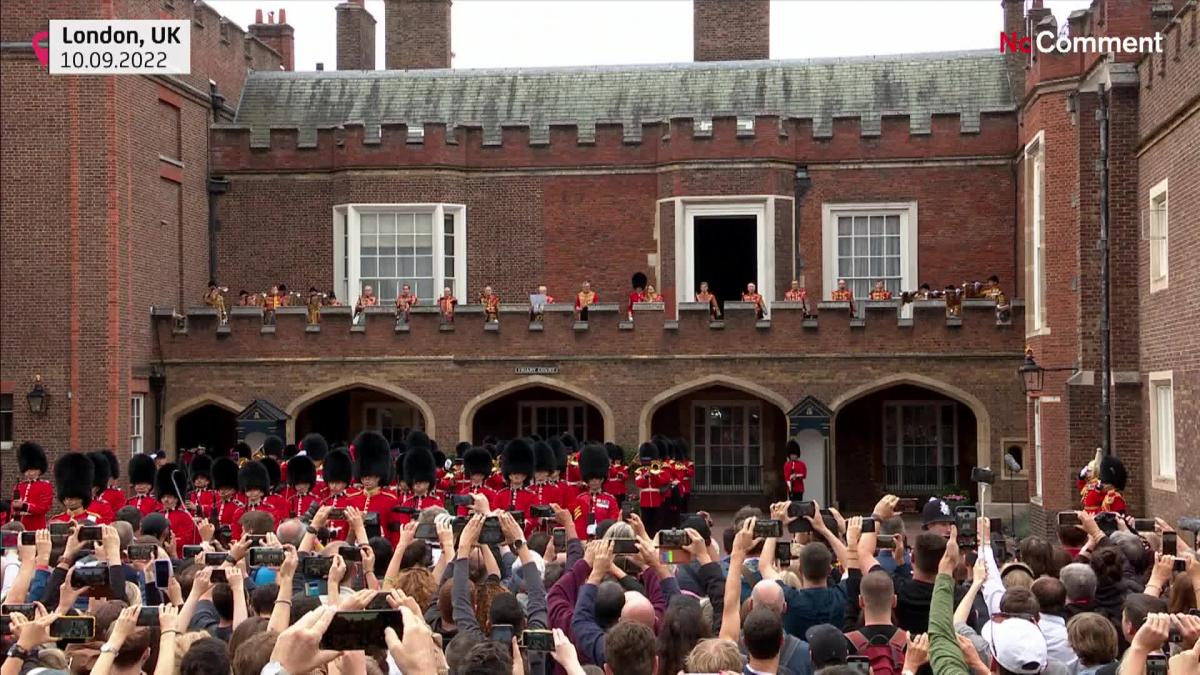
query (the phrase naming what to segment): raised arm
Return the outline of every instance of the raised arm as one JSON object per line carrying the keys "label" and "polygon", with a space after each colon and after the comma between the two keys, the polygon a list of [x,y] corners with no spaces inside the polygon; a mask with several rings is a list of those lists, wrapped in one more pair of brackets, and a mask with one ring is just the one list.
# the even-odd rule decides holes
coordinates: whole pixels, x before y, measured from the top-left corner
{"label": "raised arm", "polygon": [[722,612],[722,620],[719,637],[737,642],[740,636],[740,608],[741,576],[739,572],[744,564],[748,551],[752,549],[757,542],[753,535],[756,518],[752,517],[746,519],[734,539],[729,571],[726,578]]}
{"label": "raised arm", "polygon": [[953,622],[953,601],[954,589],[953,572],[958,563],[959,555],[957,540],[957,528],[953,526],[945,553],[940,563],[931,600],[928,627],[930,663],[935,674],[942,675],[965,675],[970,672],[958,642]]}
{"label": "raised arm", "polygon": [[291,546],[286,546],[285,551],[285,556],[277,574],[276,582],[278,586],[277,598],[276,598],[267,628],[281,634],[289,626],[292,603],[292,588],[294,576],[298,563],[298,558],[295,551]]}

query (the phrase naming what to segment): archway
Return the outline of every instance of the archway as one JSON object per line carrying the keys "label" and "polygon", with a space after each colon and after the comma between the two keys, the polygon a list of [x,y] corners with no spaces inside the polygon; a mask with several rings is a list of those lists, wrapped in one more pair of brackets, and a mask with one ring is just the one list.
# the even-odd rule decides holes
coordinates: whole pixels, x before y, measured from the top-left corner
{"label": "archway", "polygon": [[434,438],[435,431],[432,411],[422,399],[401,388],[375,381],[354,379],[341,382],[307,394],[290,403],[285,411],[292,417],[288,420],[289,438],[298,439],[311,432],[321,433],[330,443],[351,442],[358,433],[365,430],[379,431],[392,442],[401,441],[412,429],[421,429]]}
{"label": "archway", "polygon": [[715,376],[679,385],[656,396],[643,408],[640,433],[643,440],[659,434],[674,438],[679,436],[689,442],[696,466],[695,493],[710,507],[722,506],[717,495],[784,495],[784,489],[779,470],[783,463],[788,425],[786,415],[789,405],[783,397],[759,385],[738,379]]}
{"label": "archway", "polygon": [[834,416],[831,424],[836,498],[848,509],[869,509],[881,494],[889,493],[922,499],[961,490],[973,493],[974,487],[969,481],[971,467],[989,465],[990,417],[979,399],[956,387],[919,375],[896,375],[847,392],[833,403]]}
{"label": "archway", "polygon": [[615,426],[613,412],[606,402],[581,388],[543,376],[532,376],[501,385],[476,396],[464,407],[459,423],[459,438],[478,444],[485,437],[510,438],[531,433],[547,436],[569,430],[581,440],[614,440]]}
{"label": "archway", "polygon": [[[170,453],[184,447],[195,447],[184,444],[179,437],[180,422],[192,412],[211,407],[218,409],[232,418],[242,410],[243,406],[223,396],[215,394],[205,394],[183,401],[168,408],[163,415],[163,433],[162,448]],[[213,419],[219,419],[216,412],[211,411],[206,414]],[[236,423],[230,422],[233,429],[236,437]],[[225,437],[218,433],[218,440]],[[226,448],[232,447],[233,443],[229,443]]]}
{"label": "archway", "polygon": [[221,406],[213,404],[206,404],[179,417],[175,424],[175,437],[176,447],[182,449],[199,447],[212,448],[227,450],[235,445],[237,441],[236,413]]}

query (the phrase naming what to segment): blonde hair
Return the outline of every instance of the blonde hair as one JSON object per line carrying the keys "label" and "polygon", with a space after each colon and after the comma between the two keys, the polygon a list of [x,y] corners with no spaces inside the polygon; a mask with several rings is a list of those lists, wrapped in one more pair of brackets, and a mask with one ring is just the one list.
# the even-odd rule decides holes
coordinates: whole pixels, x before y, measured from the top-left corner
{"label": "blonde hair", "polygon": [[1081,666],[1095,666],[1109,663],[1116,659],[1118,651],[1118,638],[1115,627],[1106,617],[1093,612],[1085,612],[1072,617],[1067,624],[1068,643],[1073,651],[1078,655]]}
{"label": "blonde hair", "polygon": [[795,572],[789,570],[785,571],[782,571],[779,576],[781,581],[782,581],[788,586],[798,589],[802,589],[802,584]]}
{"label": "blonde hair", "polygon": [[212,636],[206,631],[191,631],[178,635],[175,640],[176,652],[174,675],[181,675],[181,665],[185,654],[187,653],[194,643],[204,638]]}
{"label": "blonde hair", "polygon": [[125,592],[128,606],[141,605],[142,603],[142,597],[139,587],[134,583],[126,580],[125,585]]}
{"label": "blonde hair", "polygon": [[432,598],[434,597],[438,590],[437,582],[429,569],[422,567],[413,567],[400,571],[396,579],[396,587],[414,599],[420,608],[428,607]]}
{"label": "blonde hair", "polygon": [[724,671],[740,672],[743,666],[742,657],[737,645],[733,641],[715,638],[708,638],[698,642],[688,655],[685,661],[685,665],[688,672],[699,673],[714,673]]}

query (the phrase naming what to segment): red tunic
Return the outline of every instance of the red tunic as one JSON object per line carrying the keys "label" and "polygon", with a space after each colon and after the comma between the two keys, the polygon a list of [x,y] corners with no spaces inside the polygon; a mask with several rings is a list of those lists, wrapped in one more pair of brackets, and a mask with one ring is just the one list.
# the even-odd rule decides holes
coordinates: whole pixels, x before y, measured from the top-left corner
{"label": "red tunic", "polygon": [[1122,514],[1126,513],[1127,505],[1121,493],[1115,489],[1111,489],[1104,496],[1102,502],[1102,510],[1106,512],[1113,512]]}
{"label": "red tunic", "polygon": [[492,509],[514,510],[518,510],[527,516],[530,508],[536,503],[534,493],[527,488],[517,488],[507,487],[497,491],[496,500],[491,503]]}
{"label": "red tunic", "polygon": [[311,492],[301,493],[291,486],[285,488],[282,495],[285,505],[284,511],[288,518],[295,518],[304,516],[310,509],[313,504],[319,501],[316,495]]}
{"label": "red tunic", "polygon": [[[340,493],[328,495],[320,502],[321,506],[329,506],[333,508],[341,508],[352,507],[362,510],[364,498],[360,491],[348,489]],[[344,519],[330,519],[327,523],[327,527],[332,531],[334,539],[345,540],[350,532],[349,523]]]}
{"label": "red tunic", "polygon": [[635,484],[639,490],[639,505],[644,508],[656,508],[663,506],[666,489],[672,479],[669,471],[663,470],[652,470],[647,466],[639,466],[635,473]]}
{"label": "red tunic", "polygon": [[497,468],[492,475],[486,480],[486,484],[493,489],[497,491],[501,490],[507,487],[506,481],[502,473]]}
{"label": "red tunic", "polygon": [[579,467],[578,460],[578,452],[569,455],[565,475],[566,481],[578,483],[583,483]]}
{"label": "red tunic", "polygon": [[87,508],[82,508],[74,513],[64,511],[50,519],[50,522],[69,522],[73,521],[78,522],[90,521],[93,524],[103,524],[100,520],[100,515],[93,511]]}
{"label": "red tunic", "polygon": [[98,498],[92,500],[89,510],[99,515],[100,519],[99,524],[111,524],[115,519],[115,513],[109,504]]}
{"label": "red tunic", "polygon": [[393,508],[400,503],[396,496],[382,489],[376,488],[369,490],[363,490],[363,513],[377,513],[380,535],[385,537],[395,546],[398,542],[400,532],[398,518],[399,514],[393,512]]}
{"label": "red tunic", "polygon": [[274,506],[265,498],[255,503],[246,503],[244,507],[242,515],[246,513],[258,511],[265,512],[271,516],[275,525],[281,522],[280,515]]}
{"label": "red tunic", "polygon": [[405,493],[399,500],[397,506],[401,508],[412,509],[418,512],[413,514],[405,513],[395,513],[395,521],[402,525],[414,520],[419,512],[424,509],[444,506],[444,499],[437,491],[422,496],[418,496],[414,493],[410,492]]}
{"label": "red tunic", "polygon": [[161,512],[163,508],[160,502],[152,496],[146,495],[136,495],[127,501],[127,505],[131,505],[139,509],[144,516],[154,512]]}
{"label": "red tunic", "polygon": [[571,507],[575,502],[576,497],[588,488],[580,482],[571,482],[564,480],[555,481],[559,494],[559,499],[558,503],[562,508],[567,509]]}
{"label": "red tunic", "polygon": [[[460,484],[458,489],[455,494],[462,495],[469,495],[482,494],[488,501],[489,508],[496,508],[497,498],[497,491],[485,485],[476,486],[470,483]],[[461,516],[466,516],[470,514],[470,506],[459,505],[456,509],[456,515]]]}
{"label": "red tunic", "polygon": [[202,490],[194,490],[189,493],[187,501],[196,509],[195,513],[201,517],[207,519],[213,514],[216,505],[219,501],[219,494],[216,490],[208,489]]}
{"label": "red tunic", "polygon": [[619,520],[621,515],[621,508],[619,500],[611,494],[603,491],[599,493],[584,492],[577,496],[572,510],[577,536],[584,539],[590,539],[595,535],[594,525],[604,520]]}
{"label": "red tunic", "polygon": [[125,494],[119,489],[115,487],[110,487],[100,494],[100,498],[104,501],[111,507],[114,512],[119,511],[125,505],[127,500]]}
{"label": "red tunic", "polygon": [[644,291],[633,290],[629,295],[628,317],[632,320],[634,309],[634,304],[648,301],[647,300],[646,295]]}
{"label": "red tunic", "polygon": [[274,511],[277,526],[289,517],[288,502],[281,492],[275,492],[266,496],[263,501]]}
{"label": "red tunic", "polygon": [[224,525],[230,525],[232,540],[237,540],[241,538],[242,532],[242,528],[240,524],[240,519],[244,512],[243,502],[235,497],[228,499],[220,498],[216,506],[216,519],[218,527]]}
{"label": "red tunic", "polygon": [[624,500],[627,490],[628,469],[623,465],[614,463],[610,465],[608,475],[604,482],[602,487],[603,491],[612,495],[619,501]]}
{"label": "red tunic", "polygon": [[32,480],[22,480],[14,486],[13,499],[19,499],[27,505],[25,512],[18,517],[27,532],[46,528],[47,515],[53,503],[54,489],[52,482],[41,478]]}
{"label": "red tunic", "polygon": [[534,505],[549,505],[554,504],[562,506],[561,497],[561,493],[556,482],[545,481],[543,482],[535,482],[528,488],[534,495]]}
{"label": "red tunic", "polygon": [[1094,515],[1102,510],[1105,497],[1105,493],[1101,488],[1098,482],[1093,482],[1084,487],[1081,497],[1083,508],[1086,512]]}
{"label": "red tunic", "polygon": [[790,460],[785,463],[783,473],[788,485],[789,492],[794,493],[802,493],[805,487],[804,482],[807,476],[807,468],[805,463],[800,460]]}
{"label": "red tunic", "polygon": [[177,507],[165,512],[176,541],[177,549],[174,553],[174,557],[182,558],[183,545],[195,545],[201,543],[199,530],[192,516],[184,509]]}

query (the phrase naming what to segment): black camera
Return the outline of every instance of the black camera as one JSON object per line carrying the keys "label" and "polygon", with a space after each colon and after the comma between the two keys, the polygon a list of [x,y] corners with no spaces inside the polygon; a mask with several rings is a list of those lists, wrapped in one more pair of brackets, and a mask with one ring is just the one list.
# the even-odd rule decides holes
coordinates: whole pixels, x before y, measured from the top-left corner
{"label": "black camera", "polygon": [[498,545],[504,541],[503,533],[498,518],[494,516],[485,517],[478,540],[480,544],[487,545]]}

